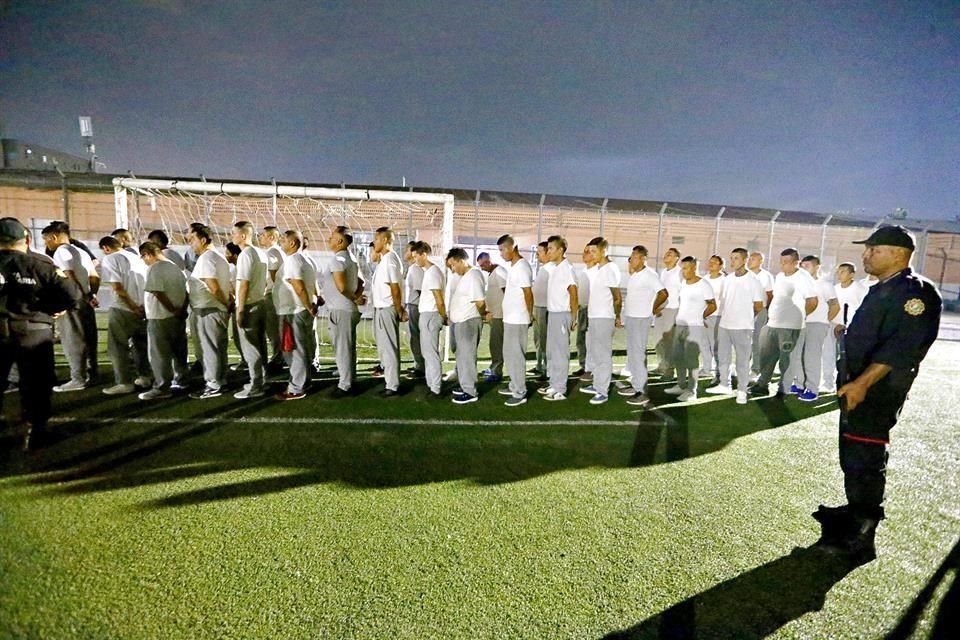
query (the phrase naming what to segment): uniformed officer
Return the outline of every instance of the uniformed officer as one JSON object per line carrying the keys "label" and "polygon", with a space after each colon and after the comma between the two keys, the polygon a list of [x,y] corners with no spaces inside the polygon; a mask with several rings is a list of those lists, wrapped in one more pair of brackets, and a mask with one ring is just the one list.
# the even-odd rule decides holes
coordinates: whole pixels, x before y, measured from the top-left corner
{"label": "uniformed officer", "polygon": [[841,404],[839,454],[848,505],[832,508],[822,506],[813,515],[822,525],[823,535],[819,543],[829,549],[846,552],[859,561],[868,561],[875,557],[874,537],[878,522],[884,518],[883,506],[889,432],[894,426],[922,360],[938,334],[943,299],[932,282],[913,272],[909,265],[916,244],[911,234],[901,226],[882,226],[864,241],[863,263],[866,272],[876,276],[879,281],[867,294],[845,334],[846,362],[838,373],[838,394]]}
{"label": "uniformed officer", "polygon": [[55,381],[53,340],[53,316],[76,306],[82,295],[76,284],[50,262],[29,254],[27,242],[28,232],[16,218],[0,219],[0,404],[3,399],[11,366],[16,363],[19,368],[22,415],[26,428],[27,444],[32,436],[35,445],[47,436],[46,430],[51,411],[52,388]]}

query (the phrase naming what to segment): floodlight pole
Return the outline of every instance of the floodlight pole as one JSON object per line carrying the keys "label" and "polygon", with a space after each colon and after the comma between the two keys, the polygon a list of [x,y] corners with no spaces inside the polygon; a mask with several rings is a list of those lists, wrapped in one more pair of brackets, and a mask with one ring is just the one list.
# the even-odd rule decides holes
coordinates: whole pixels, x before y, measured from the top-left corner
{"label": "floodlight pole", "polygon": [[271,177],[271,182],[273,186],[272,203],[273,225],[277,226],[278,211],[277,190],[277,184],[275,178]]}
{"label": "floodlight pole", "polygon": [[661,249],[662,245],[662,229],[664,216],[669,203],[665,202],[662,205],[658,215],[657,249],[657,258],[659,261],[662,257]]}
{"label": "floodlight pole", "polygon": [[479,212],[481,191],[477,190],[475,194],[474,207],[474,219],[473,242],[473,251],[474,261],[475,263],[478,249],[478,243],[477,239],[479,232]]}
{"label": "floodlight pole", "polygon": [[726,208],[725,206],[722,206],[718,212],[716,217],[715,228],[715,238],[713,254],[718,254],[719,248],[719,240],[721,220],[725,212]]}
{"label": "floodlight pole", "polygon": [[543,230],[543,209],[545,201],[546,194],[542,194],[539,202],[538,209],[537,243],[539,244],[542,240]]}
{"label": "floodlight pole", "polygon": [[600,210],[600,221],[599,236],[603,238],[604,232],[604,226],[605,216],[609,198],[604,198]]}
{"label": "floodlight pole", "polygon": [[919,257],[917,267],[917,271],[922,275],[925,269],[929,237],[929,230],[933,224],[928,224],[921,232],[919,240],[919,250],[914,253],[919,253]]}
{"label": "floodlight pole", "polygon": [[824,259],[824,255],[826,243],[827,228],[834,215],[830,213],[822,225],[821,232],[821,237],[819,251],[819,257],[822,263]]}
{"label": "floodlight pole", "polygon": [[769,231],[768,250],[767,255],[772,261],[773,247],[774,235],[774,231],[777,219],[779,218],[782,212],[778,210],[774,214],[771,219],[769,225]]}

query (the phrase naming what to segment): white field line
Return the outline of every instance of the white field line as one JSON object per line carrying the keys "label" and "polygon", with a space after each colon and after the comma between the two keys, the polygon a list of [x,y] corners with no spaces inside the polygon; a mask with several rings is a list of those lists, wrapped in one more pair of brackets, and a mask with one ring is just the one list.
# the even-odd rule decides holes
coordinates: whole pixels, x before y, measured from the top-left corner
{"label": "white field line", "polygon": [[228,424],[232,423],[253,424],[357,425],[399,425],[422,426],[526,426],[530,427],[563,425],[576,426],[634,427],[646,422],[638,419],[632,420],[601,420],[579,419],[537,420],[516,420],[408,419],[364,418],[318,418],[302,417],[298,418],[276,417],[233,417],[193,419],[187,418],[134,417],[126,418],[95,418],[53,417],[49,422],[59,424],[75,423],[88,424],[184,424]]}

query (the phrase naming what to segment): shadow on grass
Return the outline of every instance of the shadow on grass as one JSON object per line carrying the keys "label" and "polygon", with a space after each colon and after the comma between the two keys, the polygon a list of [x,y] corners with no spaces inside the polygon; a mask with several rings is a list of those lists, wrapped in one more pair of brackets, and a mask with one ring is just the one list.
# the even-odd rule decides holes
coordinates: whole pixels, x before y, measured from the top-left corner
{"label": "shadow on grass", "polygon": [[715,638],[761,638],[773,633],[791,621],[807,613],[820,610],[830,589],[854,569],[855,565],[814,547],[796,549],[791,553],[697,594],[632,627],[606,635],[606,640],[628,640],[654,638],[670,639]]}
{"label": "shadow on grass", "polygon": [[938,640],[956,637],[957,631],[960,626],[960,540],[958,540],[950,552],[901,618],[896,628],[887,636],[887,640],[905,640],[916,635],[917,627],[922,615],[931,602],[937,590],[947,579],[948,573],[953,572],[953,580],[951,586],[940,602],[929,638]]}
{"label": "shadow on grass", "polygon": [[[88,417],[61,425],[61,442],[15,464],[0,464],[3,475],[32,474],[24,482],[48,485],[52,493],[87,493],[145,486],[244,469],[280,470],[251,479],[181,492],[143,505],[149,508],[179,506],[276,493],[310,485],[335,482],[362,488],[384,488],[453,481],[493,484],[519,481],[559,471],[593,468],[623,469],[667,463],[718,451],[737,438],[833,410],[832,402],[814,406],[791,400],[762,399],[740,408],[731,399],[699,404],[654,407],[637,413],[618,413],[635,418],[601,426],[569,424],[513,424],[508,420],[456,425],[406,423],[396,414],[386,423],[339,424],[272,416],[270,408],[279,406],[270,398],[241,401],[223,398],[207,401],[175,401],[162,405],[132,402],[106,402]],[[336,400],[295,405],[297,416],[335,417]],[[562,408],[543,403],[543,411],[577,411],[579,406],[572,398]],[[673,400],[651,384],[652,399],[662,405]],[[417,405],[411,418],[423,418],[427,405]],[[447,403],[433,415],[450,416]],[[162,418],[164,405],[178,418]]]}

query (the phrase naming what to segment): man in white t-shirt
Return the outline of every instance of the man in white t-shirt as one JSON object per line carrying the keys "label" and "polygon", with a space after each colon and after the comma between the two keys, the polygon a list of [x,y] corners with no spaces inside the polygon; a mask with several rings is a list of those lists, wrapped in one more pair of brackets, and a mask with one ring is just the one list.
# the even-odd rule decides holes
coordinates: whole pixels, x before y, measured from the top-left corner
{"label": "man in white t-shirt", "polygon": [[359,267],[349,251],[348,230],[341,225],[329,234],[327,241],[329,250],[333,253],[323,274],[324,280],[324,295],[331,331],[331,337],[339,379],[337,387],[333,391],[334,397],[341,397],[350,394],[356,378],[356,329],[361,316],[357,305],[366,302],[362,292],[362,282],[359,278]]}
{"label": "man in white t-shirt", "polygon": [[54,392],[65,392],[82,390],[88,385],[93,374],[90,370],[90,360],[96,357],[95,349],[91,355],[88,326],[91,322],[95,325],[96,320],[94,315],[95,291],[92,287],[95,281],[91,278],[92,262],[88,257],[84,260],[84,253],[70,242],[69,227],[65,222],[53,222],[42,230],[42,236],[47,249],[53,252],[52,259],[55,265],[74,282],[82,294],[82,298],[75,307],[66,311],[56,319],[56,326],[62,348],[70,370],[70,380],[63,384],[53,387]]}
{"label": "man in white t-shirt", "polygon": [[413,378],[422,378],[425,374],[425,364],[421,349],[421,343],[419,331],[419,303],[421,292],[423,276],[423,270],[417,265],[413,251],[416,241],[409,241],[405,249],[404,259],[408,266],[405,278],[405,306],[407,310],[410,348],[414,363],[408,372]]}
{"label": "man in white t-shirt", "polygon": [[[718,327],[720,319],[721,310],[719,306],[717,310],[706,318],[707,338],[710,351],[709,362],[703,363],[716,383],[718,379],[717,366]],[[704,278],[713,288],[715,299],[719,302],[720,290],[725,278],[723,257],[713,254],[707,261],[707,274]]]}
{"label": "man in white t-shirt", "polygon": [[705,390],[711,394],[733,394],[731,386],[731,350],[735,351],[736,359],[737,382],[736,403],[746,404],[748,397],[750,364],[755,317],[763,308],[765,296],[761,283],[746,267],[749,252],[744,248],[736,248],[731,252],[730,261],[732,272],[725,276],[717,294],[717,301],[720,309],[718,327],[717,356],[719,380],[718,384]]}
{"label": "man in white t-shirt", "polygon": [[717,309],[713,289],[707,281],[698,275],[697,259],[692,256],[686,256],[679,262],[683,279],[678,296],[678,307],[675,322],[674,351],[673,360],[676,366],[677,384],[664,390],[666,394],[678,395],[678,400],[683,402],[696,399],[698,394],[697,384],[701,369],[709,360],[709,347],[706,334],[706,318]]}
{"label": "man in white t-shirt", "polygon": [[621,269],[607,257],[608,242],[602,237],[594,237],[587,246],[584,254],[589,254],[589,261],[593,265],[588,294],[587,315],[589,322],[589,328],[587,336],[587,357],[592,373],[592,384],[582,387],[581,392],[592,394],[591,404],[598,405],[607,402],[612,375],[613,359],[613,336],[615,328],[620,321],[622,302],[620,287]]}
{"label": "man in white t-shirt", "polygon": [[668,292],[667,302],[655,317],[652,337],[658,357],[658,365],[657,370],[664,379],[672,379],[675,367],[671,361],[673,352],[674,334],[673,332],[679,304],[679,293],[682,280],[681,269],[679,264],[680,254],[676,248],[671,247],[665,253],[663,257],[664,268],[660,269],[659,278]]}
{"label": "man in white t-shirt", "polygon": [[249,382],[233,396],[238,399],[245,399],[263,396],[266,373],[267,352],[265,299],[268,279],[268,256],[264,250],[255,245],[255,232],[253,224],[246,221],[239,221],[233,225],[232,236],[233,242],[242,249],[237,261],[236,286],[236,318],[242,354],[248,368]]}
{"label": "man in white t-shirt", "polygon": [[477,259],[477,265],[486,275],[485,294],[486,314],[484,319],[489,327],[489,350],[491,358],[490,368],[484,373],[486,382],[498,383],[502,380],[504,362],[503,355],[504,326],[503,315],[503,301],[507,272],[504,267],[493,262],[488,252],[481,252]]}
{"label": "man in white t-shirt", "polygon": [[631,374],[630,385],[625,385],[617,392],[627,397],[626,403],[636,406],[643,406],[649,403],[649,399],[645,392],[648,376],[646,361],[647,341],[652,318],[665,304],[668,298],[668,293],[654,269],[646,266],[647,250],[642,244],[633,247],[629,260],[629,276],[627,280],[627,290],[622,313],[622,325],[625,329],[627,341],[627,367]]}
{"label": "man in white t-shirt", "polygon": [[856,268],[852,263],[847,262],[839,265],[836,270],[836,283],[834,287],[834,294],[837,299],[837,308],[828,316],[832,326],[824,346],[823,369],[823,392],[832,393],[836,391],[836,344],[838,339],[846,330],[860,306],[869,289],[859,280],[855,280]]}
{"label": "man in white t-shirt", "polygon": [[429,244],[423,241],[416,241],[412,249],[416,263],[423,273],[418,308],[420,348],[424,361],[424,376],[431,398],[438,399],[442,396],[442,366],[440,350],[440,335],[442,328],[448,320],[445,302],[444,270],[430,260],[431,248]]}
{"label": "man in white t-shirt", "polygon": [[547,381],[547,370],[546,366],[548,322],[549,318],[547,308],[547,293],[550,274],[556,266],[547,258],[547,241],[542,241],[537,246],[537,262],[538,266],[532,286],[534,313],[533,321],[536,362],[533,372],[537,375],[537,382]]}
{"label": "man in white t-shirt", "polygon": [[468,255],[464,249],[457,247],[450,249],[446,257],[447,269],[461,276],[451,296],[449,311],[450,320],[457,324],[458,346],[456,357],[457,379],[461,388],[453,393],[453,402],[457,404],[465,404],[477,401],[478,394],[476,386],[477,376],[477,353],[483,316],[486,312],[485,305],[485,290],[483,276],[479,269],[471,266],[468,261]]}
{"label": "man in white t-shirt", "polygon": [[402,300],[403,272],[401,259],[393,250],[394,232],[388,227],[381,227],[376,230],[374,238],[374,249],[380,257],[374,274],[371,295],[374,308],[374,334],[386,388],[379,393],[383,397],[393,397],[399,395],[399,377],[400,355],[399,324],[407,320],[407,313]]}
{"label": "man in white t-shirt", "polygon": [[269,346],[269,360],[267,364],[268,372],[282,369],[283,361],[281,328],[275,306],[275,297],[274,290],[279,272],[286,257],[280,245],[281,234],[277,226],[264,226],[258,237],[259,247],[266,252],[268,277],[264,301],[264,311],[266,336]]}
{"label": "man in white t-shirt", "polygon": [[589,361],[587,339],[589,324],[588,307],[590,295],[590,286],[597,269],[597,265],[594,253],[585,245],[582,255],[583,268],[579,269],[575,267],[574,271],[578,289],[578,306],[576,333],[576,348],[578,364],[578,369],[573,372],[572,376],[577,377],[584,382],[593,382],[593,368]]}
{"label": "man in white t-shirt", "polygon": [[768,322],[761,332],[760,374],[755,383],[749,390],[751,396],[769,396],[769,384],[775,368],[779,364],[781,376],[776,397],[783,398],[790,389],[790,359],[807,316],[815,310],[818,304],[815,282],[809,273],[799,268],[800,256],[795,248],[787,248],[780,253],[780,271],[775,278],[773,294],[768,310]]}
{"label": "man in white t-shirt", "polygon": [[144,286],[147,268],[140,258],[124,250],[119,240],[112,236],[104,236],[98,243],[105,256],[100,264],[101,282],[112,289],[113,295],[108,311],[108,351],[114,374],[114,384],[103,389],[103,394],[114,395],[133,393],[137,385],[144,388],[152,384],[147,353],[147,328],[144,313]]}
{"label": "man in white t-shirt", "polygon": [[290,353],[290,375],[286,389],[274,397],[280,400],[288,401],[303,399],[309,384],[313,356],[316,349],[316,336],[313,326],[317,313],[316,269],[312,261],[302,252],[303,239],[299,231],[289,230],[282,235],[281,245],[286,257],[275,285],[286,288],[286,295],[293,303],[281,310],[291,312],[280,316],[280,321],[288,324],[292,333],[293,349]]}
{"label": "man in white t-shirt", "polygon": [[158,229],[148,232],[147,241],[155,243],[159,246],[164,257],[183,271],[186,267],[186,263],[183,256],[173,249],[169,247],[169,237],[163,230]]}
{"label": "man in white t-shirt", "polygon": [[171,261],[161,247],[152,240],[140,245],[140,255],[147,268],[144,290],[144,309],[146,318],[149,361],[153,375],[153,387],[139,394],[140,400],[151,400],[172,397],[172,391],[183,389],[188,373],[187,358],[186,319],[187,294],[186,279],[180,266]]}
{"label": "man in white t-shirt", "polygon": [[801,401],[809,402],[817,399],[821,385],[822,361],[825,343],[830,333],[830,317],[837,314],[838,307],[835,291],[832,283],[825,278],[820,277],[820,260],[817,256],[809,255],[802,259],[801,268],[809,273],[814,280],[818,303],[816,309],[808,315],[791,358],[792,377],[795,382],[791,389]]}
{"label": "man in white t-shirt", "polygon": [[754,378],[760,375],[760,351],[761,345],[760,334],[768,319],[768,308],[773,296],[774,278],[773,274],[763,267],[765,257],[762,252],[756,251],[749,254],[747,269],[758,279],[765,294],[763,309],[757,315],[754,322],[754,326],[751,367],[751,373]]}
{"label": "man in white t-shirt", "polygon": [[576,279],[572,265],[565,257],[567,241],[559,235],[548,237],[546,257],[554,266],[550,274],[547,290],[547,360],[548,384],[537,390],[549,401],[566,400],[570,358],[570,333],[576,330],[577,317],[579,305]]}
{"label": "man in white t-shirt", "polygon": [[191,394],[194,399],[207,399],[220,396],[226,383],[227,361],[227,328],[229,319],[230,295],[232,283],[229,264],[224,256],[213,247],[211,230],[207,227],[196,227],[191,234],[191,246],[198,259],[188,280],[188,292],[191,310],[197,316],[197,327],[202,353],[203,373],[205,385],[202,391]]}
{"label": "man in white t-shirt", "polygon": [[529,327],[533,319],[534,304],[532,287],[533,283],[532,268],[521,255],[514,239],[509,235],[503,235],[497,240],[501,256],[508,264],[502,304],[504,333],[503,354],[505,370],[510,379],[509,387],[499,390],[501,394],[511,396],[503,403],[507,406],[518,406],[525,403],[527,391],[525,382],[526,366],[526,349]]}

